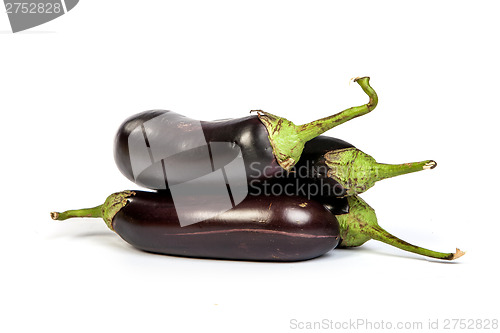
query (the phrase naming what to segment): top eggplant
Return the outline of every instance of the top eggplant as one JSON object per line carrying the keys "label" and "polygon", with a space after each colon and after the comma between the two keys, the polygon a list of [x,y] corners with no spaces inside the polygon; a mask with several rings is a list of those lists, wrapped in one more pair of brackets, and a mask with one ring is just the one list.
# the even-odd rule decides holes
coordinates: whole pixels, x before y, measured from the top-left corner
{"label": "top eggplant", "polygon": [[115,139],[114,154],[117,165],[122,173],[129,179],[139,185],[150,189],[163,190],[185,182],[223,182],[233,189],[241,185],[247,186],[250,181],[274,177],[278,173],[291,170],[301,157],[305,143],[332,128],[371,111],[375,108],[378,102],[377,95],[370,85],[368,77],[354,79],[369,97],[369,102],[363,105],[347,109],[335,115],[317,120],[303,125],[296,125],[286,119],[258,110],[257,115],[236,119],[213,121],[197,121],[170,111],[159,110],[147,111],[128,118],[120,127]]}

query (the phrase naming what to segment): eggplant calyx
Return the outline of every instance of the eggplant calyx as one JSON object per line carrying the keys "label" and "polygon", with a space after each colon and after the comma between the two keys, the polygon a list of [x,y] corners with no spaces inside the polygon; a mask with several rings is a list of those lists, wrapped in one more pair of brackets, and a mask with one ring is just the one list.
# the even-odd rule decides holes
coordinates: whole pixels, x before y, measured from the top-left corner
{"label": "eggplant calyx", "polygon": [[336,216],[340,227],[340,236],[342,240],[339,247],[343,248],[356,247],[361,245],[371,239],[377,240],[406,251],[437,259],[450,260],[457,259],[466,253],[457,248],[455,253],[445,253],[429,250],[409,243],[396,237],[386,231],[378,225],[377,218],[373,209],[362,199],[358,195],[347,197],[350,209],[348,214]]}
{"label": "eggplant calyx", "polygon": [[126,191],[118,192],[110,195],[106,200],[102,206],[102,217],[106,224],[110,229],[114,231],[112,223],[114,217],[128,202],[128,198],[135,195],[136,193],[132,191]]}
{"label": "eggplant calyx", "polygon": [[437,163],[432,160],[400,164],[385,164],[379,163],[371,156],[353,147],[328,151],[324,156],[326,161],[325,162],[329,169],[327,175],[345,188],[347,196],[362,193],[372,187],[377,181],[405,174],[419,171],[432,169],[436,167]]}
{"label": "eggplant calyx", "polygon": [[284,118],[259,110],[253,110],[250,112],[257,112],[259,118],[266,128],[268,132],[268,137],[273,150],[274,155],[277,161],[282,168],[288,171],[298,162],[302,153],[306,141],[303,141],[299,136],[297,132],[297,126],[292,122]]}
{"label": "eggplant calyx", "polygon": [[77,217],[84,218],[86,217],[91,218],[102,218],[110,229],[114,231],[112,223],[114,217],[128,202],[128,198],[136,194],[132,191],[124,191],[111,194],[107,198],[103,204],[92,208],[88,208],[73,210],[69,210],[62,212],[51,212],[50,215],[53,220],[64,220]]}

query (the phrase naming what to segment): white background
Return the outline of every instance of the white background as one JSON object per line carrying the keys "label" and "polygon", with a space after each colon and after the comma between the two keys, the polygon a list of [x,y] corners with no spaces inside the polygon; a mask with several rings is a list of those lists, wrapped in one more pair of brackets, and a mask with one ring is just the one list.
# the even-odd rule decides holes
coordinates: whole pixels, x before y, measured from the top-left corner
{"label": "white background", "polygon": [[[154,1],[82,0],[72,11],[58,19],[22,33],[12,34],[6,14],[0,13],[0,77],[2,209],[1,248],[1,332],[296,332],[290,320],[304,323],[326,319],[336,322],[363,319],[376,323],[422,322],[425,330],[429,320],[464,319],[498,319],[498,186],[499,47],[499,3],[492,1],[425,1],[413,2],[387,1]],[[352,143],[381,162],[394,163],[436,159],[438,168],[380,182],[362,196],[377,212],[380,226],[410,242],[442,252],[453,252],[457,246],[468,253],[454,263],[428,259],[372,241],[354,250],[335,250],[318,259],[297,263],[255,263],[192,259],[154,255],[135,250],[108,229],[102,221],[86,219],[54,222],[48,212],[99,205],[111,192],[138,188],[119,173],[112,156],[113,138],[120,123],[131,114],[154,108],[165,108],[202,120],[247,116],[250,109],[262,109],[301,124],[368,101],[362,90],[348,79],[368,75],[381,101],[374,112],[327,132]]]}

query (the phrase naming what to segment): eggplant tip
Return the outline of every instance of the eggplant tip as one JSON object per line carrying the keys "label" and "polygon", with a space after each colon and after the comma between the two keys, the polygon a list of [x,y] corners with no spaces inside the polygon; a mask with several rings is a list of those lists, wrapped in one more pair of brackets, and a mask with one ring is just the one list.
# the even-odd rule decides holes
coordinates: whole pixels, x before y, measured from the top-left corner
{"label": "eggplant tip", "polygon": [[437,163],[435,161],[431,160],[430,161],[426,163],[423,167],[424,170],[434,169],[437,165]]}
{"label": "eggplant tip", "polygon": [[461,257],[467,252],[463,251],[459,250],[461,249],[456,248],[456,252],[453,255],[451,259],[452,260],[457,259]]}
{"label": "eggplant tip", "polygon": [[357,82],[359,80],[364,79],[368,79],[369,81],[370,77],[368,76],[361,76],[363,77],[359,77],[351,78],[350,83],[351,81],[353,82]]}
{"label": "eggplant tip", "polygon": [[50,215],[53,220],[57,220],[59,217],[59,213],[57,212],[51,212]]}

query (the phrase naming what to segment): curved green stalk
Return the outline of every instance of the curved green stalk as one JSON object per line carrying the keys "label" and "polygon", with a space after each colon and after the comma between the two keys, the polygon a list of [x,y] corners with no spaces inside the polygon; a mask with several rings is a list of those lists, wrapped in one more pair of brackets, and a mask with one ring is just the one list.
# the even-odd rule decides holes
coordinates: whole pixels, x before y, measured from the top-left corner
{"label": "curved green stalk", "polygon": [[377,94],[369,84],[369,77],[363,77],[353,80],[358,83],[369,98],[369,102],[363,105],[347,109],[332,116],[327,117],[302,125],[296,125],[292,122],[284,118],[259,110],[253,110],[250,112],[257,112],[260,119],[267,129],[270,142],[275,156],[281,167],[288,171],[297,163],[301,155],[306,142],[333,128],[350,120],[368,113],[374,109],[378,102]]}
{"label": "curved green stalk", "polygon": [[369,84],[369,77],[364,77],[360,78],[355,78],[354,81],[358,83],[369,98],[369,102],[363,105],[349,108],[332,116],[327,117],[299,126],[299,130],[301,133],[303,140],[308,141],[327,131],[352,119],[366,114],[375,109],[378,103],[378,97],[375,91]]}
{"label": "curved green stalk", "polygon": [[348,148],[331,151],[325,154],[325,162],[328,167],[328,176],[338,182],[346,191],[348,195],[352,195],[362,193],[372,187],[377,181],[409,173],[436,168],[437,163],[432,160],[400,164],[385,164],[379,163],[371,156],[363,152],[356,148]]}
{"label": "curved green stalk", "polygon": [[69,210],[62,212],[51,212],[50,214],[52,219],[57,220],[64,220],[77,217],[84,218],[86,217],[91,218],[102,218],[110,229],[114,231],[112,223],[113,218],[118,212],[122,208],[128,203],[127,199],[136,193],[132,191],[124,191],[122,192],[114,193],[107,197],[107,198],[103,204],[95,207],[73,210]]}
{"label": "curved green stalk", "polygon": [[102,205],[100,205],[92,208],[88,208],[73,210],[69,210],[62,212],[51,212],[51,218],[55,220],[61,220],[59,221],[65,220],[70,218],[74,218],[78,217],[83,218],[103,218]]}
{"label": "curved green stalk", "polygon": [[388,244],[406,251],[434,258],[448,260],[453,260],[458,258],[466,253],[457,248],[455,253],[446,253],[438,252],[416,246],[398,238],[389,233],[379,226],[377,220],[374,210],[360,197],[355,195],[348,198],[350,210],[348,214],[336,216],[339,222],[340,228],[340,234],[342,241],[340,247],[356,247],[361,245],[371,239],[377,240]]}

